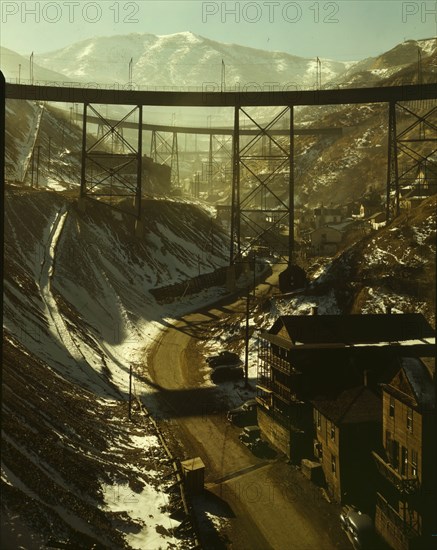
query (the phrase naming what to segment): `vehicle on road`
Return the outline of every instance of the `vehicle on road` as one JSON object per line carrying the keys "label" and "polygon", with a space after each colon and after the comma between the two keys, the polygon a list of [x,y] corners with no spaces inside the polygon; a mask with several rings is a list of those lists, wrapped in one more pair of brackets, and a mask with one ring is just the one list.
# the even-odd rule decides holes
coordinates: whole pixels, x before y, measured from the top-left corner
{"label": "vehicle on road", "polygon": [[213,382],[220,382],[225,381],[236,380],[240,379],[244,377],[244,371],[240,365],[224,365],[216,367],[211,373],[210,377]]}
{"label": "vehicle on road", "polygon": [[239,438],[241,442],[245,445],[252,451],[259,451],[265,448],[267,444],[261,437],[260,427],[253,425],[244,427],[243,431],[239,434]]}
{"label": "vehicle on road", "polygon": [[345,505],[342,509],[340,516],[341,527],[346,533],[355,550],[374,550],[377,542],[374,528],[372,520],[368,515],[363,513],[354,506],[352,505]]}
{"label": "vehicle on road", "polygon": [[211,368],[215,368],[226,365],[240,365],[241,361],[239,357],[236,353],[227,351],[222,351],[217,355],[211,356],[206,359],[206,361]]}
{"label": "vehicle on road", "polygon": [[227,414],[227,418],[230,422],[235,423],[242,424],[242,423],[254,425],[256,421],[257,417],[257,403],[255,399],[250,399],[245,402],[240,406],[233,409],[229,410]]}

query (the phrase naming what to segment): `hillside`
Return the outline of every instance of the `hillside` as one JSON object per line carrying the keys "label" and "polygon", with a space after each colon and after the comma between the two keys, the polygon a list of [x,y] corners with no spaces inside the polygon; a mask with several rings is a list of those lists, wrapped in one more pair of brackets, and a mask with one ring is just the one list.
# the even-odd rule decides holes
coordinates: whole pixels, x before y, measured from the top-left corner
{"label": "hillside", "polygon": [[[150,365],[146,350],[173,319],[226,293],[221,287],[163,305],[155,300],[153,290],[209,272],[228,264],[229,238],[212,217],[213,206],[197,206],[187,200],[143,199],[144,238],[135,237],[134,217],[87,200],[84,212],[77,204],[80,169],[81,127],[75,124],[76,106],[63,105],[64,110],[35,102],[7,100],[6,161],[3,396],[2,513],[2,548],[37,548],[69,542],[75,548],[148,549],[170,548],[188,550],[193,546],[192,537],[182,532],[180,506],[172,490],[172,467],[149,417],[127,422],[130,366],[134,373],[134,392],[140,385],[152,413],[159,413],[156,387],[146,383]],[[312,305],[319,305],[319,313],[374,313],[391,306],[394,313],[421,311],[435,327],[435,255],[437,196],[433,196],[383,229],[368,234],[329,260],[316,260],[309,268],[311,283],[305,293],[277,296],[251,306],[250,379],[256,387],[258,341],[253,328],[266,329],[282,314],[309,314]],[[227,84],[253,82],[294,82],[301,86],[314,86],[315,60],[215,42],[189,32],[166,36],[140,34],[87,40],[57,51],[36,55],[35,76],[40,79],[127,83],[127,62],[133,57],[135,84],[157,86],[197,86],[203,82],[219,83],[222,58],[227,66]],[[296,108],[297,125],[344,128],[342,137],[296,136],[296,205],[310,208],[318,204],[343,203],[360,197],[371,188],[383,194],[387,175],[387,105]],[[423,55],[423,81],[436,81],[436,45],[433,40],[407,41],[378,57],[351,64],[322,60],[323,81],[339,85],[398,85],[417,81],[417,48]],[[212,315],[206,324],[193,323],[196,344],[203,353],[221,351],[225,345],[243,356],[246,310],[222,319]],[[2,48],[1,54],[12,79],[22,58]],[[39,189],[29,188],[32,176],[31,156],[40,153]],[[434,99],[412,106],[421,115],[437,106]],[[224,391],[235,405],[241,401],[241,395],[223,384]],[[402,131],[411,121],[400,115],[397,128]],[[203,386],[212,385],[202,361]],[[142,364],[144,377],[136,376],[137,364]],[[133,202],[126,199],[121,205],[131,210]],[[407,159],[402,154],[398,160],[403,170]],[[418,144],[419,151],[426,155],[425,144]],[[427,162],[437,162],[434,151]],[[259,165],[260,173],[267,173],[267,167]],[[153,115],[145,110],[148,123]]]}
{"label": "hillside", "polygon": [[317,293],[324,293],[333,289],[340,307],[344,313],[383,313],[389,305],[394,313],[422,312],[429,322],[435,327],[436,295],[435,291],[436,269],[436,230],[437,198],[435,194],[410,212],[402,214],[386,227],[369,234],[339,254],[325,267],[320,268],[313,276],[312,289]]}
{"label": "hillside", "polygon": [[[282,84],[295,82],[302,86],[312,86],[316,79],[316,67],[315,60],[295,56],[282,52],[271,52],[239,45],[218,42],[187,31],[168,35],[141,34],[137,33],[87,39],[56,51],[35,53],[35,63],[74,81],[125,84],[128,82],[128,63],[133,58],[133,82],[140,86],[201,86],[205,83],[213,83],[220,88],[222,58],[227,67],[226,74],[226,81],[229,86],[233,86],[238,82],[243,86],[249,83],[277,82]],[[323,76],[325,80],[334,76],[338,76],[351,64],[324,59]],[[7,76],[12,76],[16,66],[9,67],[6,63]]]}
{"label": "hillside", "polygon": [[172,484],[171,467],[150,422],[126,423],[130,365],[144,360],[143,349],[165,325],[166,316],[181,313],[194,305],[187,299],[165,307],[158,305],[148,290],[182,280],[227,263],[227,240],[217,227],[214,236],[214,251],[210,248],[212,223],[208,215],[189,204],[155,201],[145,202],[146,236],[143,241],[133,237],[133,219],[90,201],[85,213],[79,211],[74,200],[56,192],[6,189],[5,216],[4,349],[3,377],[2,524],[2,548],[40,548],[50,541],[69,541],[76,548],[90,548],[93,543],[99,543],[98,548],[191,548],[191,542],[176,532],[182,518],[173,515],[180,505],[164,491]]}

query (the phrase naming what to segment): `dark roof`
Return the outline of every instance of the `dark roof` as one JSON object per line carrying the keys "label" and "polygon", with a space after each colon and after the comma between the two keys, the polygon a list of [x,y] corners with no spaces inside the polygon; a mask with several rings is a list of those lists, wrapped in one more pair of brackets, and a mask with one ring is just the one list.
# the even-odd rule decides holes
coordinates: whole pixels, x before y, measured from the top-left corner
{"label": "dark roof", "polygon": [[348,423],[355,423],[376,422],[382,419],[382,405],[381,401],[374,393],[364,386],[357,386],[359,387],[350,388],[331,398],[319,398],[312,401],[313,406],[329,419],[337,425]]}
{"label": "dark roof", "polygon": [[280,316],[268,332],[291,342],[299,342],[303,344],[332,344],[336,343],[349,344],[408,341],[434,337],[435,333],[422,314],[413,313],[409,314],[368,314],[289,316]]}
{"label": "dark roof", "polygon": [[416,406],[420,409],[425,409],[432,410],[435,406],[435,391],[432,378],[428,369],[420,359],[415,357],[400,357],[398,360],[400,368],[389,384],[384,384],[382,387],[399,399],[410,405]]}

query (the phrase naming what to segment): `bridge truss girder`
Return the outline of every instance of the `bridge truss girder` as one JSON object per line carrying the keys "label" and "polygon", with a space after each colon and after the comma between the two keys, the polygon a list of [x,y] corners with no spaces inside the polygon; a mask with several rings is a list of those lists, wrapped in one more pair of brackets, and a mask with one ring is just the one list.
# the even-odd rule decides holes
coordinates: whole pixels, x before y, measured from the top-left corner
{"label": "bridge truss girder", "polygon": [[179,166],[178,135],[176,131],[170,133],[165,132],[170,135],[164,136],[163,132],[152,129],[151,144],[151,149],[150,156],[155,163],[169,165],[171,170],[170,175],[172,186],[179,187],[180,183]]}
{"label": "bridge truss girder", "polygon": [[[125,197],[132,197],[135,208],[134,212],[137,218],[141,219],[142,171],[142,105],[135,106],[120,120],[115,123],[109,121],[94,107],[88,103],[84,103],[83,112],[82,139],[82,155],[80,197],[94,199],[106,204],[109,198],[109,205],[116,209],[120,209],[117,199]],[[138,129],[136,147],[125,138],[121,129],[123,123],[138,111]],[[87,118],[88,110],[92,111],[99,119],[98,128],[98,135],[96,141],[89,145],[87,131]],[[104,146],[109,140],[111,144],[111,151]]]}
{"label": "bridge truss girder", "polygon": [[[388,222],[400,213],[400,194],[407,185],[421,192],[420,187],[426,185],[421,180],[420,174],[431,177],[432,181],[437,183],[437,108],[435,101],[430,104],[430,100],[422,100],[409,103],[408,107],[400,102],[389,102],[387,187],[386,192],[386,217]],[[410,120],[399,129],[400,122],[397,118],[401,114]],[[401,158],[404,162],[399,171],[399,162]],[[419,113],[418,109],[426,112]]]}
{"label": "bridge truss girder", "polygon": [[[259,123],[241,105],[234,108],[233,174],[232,187],[230,261],[231,265],[239,261],[255,244],[264,244],[288,265],[293,265],[294,254],[294,106],[285,107],[264,126]],[[240,133],[240,115],[246,117],[257,130],[256,134],[246,139],[243,145]],[[288,136],[283,140],[273,135],[271,131],[274,125],[286,119],[287,114],[289,118],[288,125]],[[279,230],[288,225],[288,236],[281,236]],[[279,189],[278,180],[283,179],[282,191]],[[268,140],[269,147],[265,148],[265,140]],[[266,166],[271,168],[266,171]]]}
{"label": "bridge truss girder", "polygon": [[211,133],[209,139],[208,161],[204,165],[205,167],[203,171],[206,172],[206,181],[210,192],[213,191],[215,184],[221,184],[225,183],[227,176],[232,177],[232,171],[233,138],[232,135],[218,135]]}

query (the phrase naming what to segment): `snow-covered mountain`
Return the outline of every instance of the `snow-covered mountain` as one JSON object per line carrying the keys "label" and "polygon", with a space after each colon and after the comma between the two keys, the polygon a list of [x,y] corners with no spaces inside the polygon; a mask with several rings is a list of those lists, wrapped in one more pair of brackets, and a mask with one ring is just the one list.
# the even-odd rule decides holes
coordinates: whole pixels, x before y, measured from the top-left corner
{"label": "snow-covered mountain", "polygon": [[[0,67],[3,73],[9,81],[16,83],[20,82],[26,84],[30,82],[30,57],[25,57],[12,50],[4,47],[0,47]],[[34,54],[33,69],[34,82],[40,80],[45,81],[68,82],[70,79],[64,75],[39,65]]]}
{"label": "snow-covered mountain", "polygon": [[419,68],[420,68],[422,83],[437,82],[437,37],[419,40],[407,40],[378,56],[367,58],[356,63],[333,81],[357,87],[382,85],[385,79],[392,78],[398,75],[403,75],[402,83],[417,83]]}
{"label": "snow-covered mountain", "polygon": [[[92,38],[72,44],[62,49],[45,53],[34,53],[34,63],[42,67],[58,73],[71,80],[104,83],[115,83],[126,84],[129,80],[129,65],[131,58],[133,63],[133,82],[140,86],[193,86],[200,87],[205,83],[215,84],[219,89],[221,81],[222,59],[225,66],[225,80],[227,86],[233,86],[240,82],[241,87],[250,85],[262,88],[270,86],[274,83],[281,88],[285,85],[304,87],[313,87],[316,82],[316,60],[294,56],[287,53],[266,51],[234,44],[221,43],[189,32],[183,32],[164,36],[136,33],[125,35]],[[340,76],[352,63],[327,60],[322,60],[322,82]],[[6,73],[10,77],[9,71],[6,65]]]}
{"label": "snow-covered mountain", "polygon": [[[126,85],[129,81],[129,66],[132,59],[132,82],[139,87],[188,86],[192,87],[213,86],[220,90],[222,76],[223,60],[225,84],[228,89],[238,85],[242,88],[255,89],[314,88],[317,81],[317,60],[296,56],[282,52],[274,52],[215,41],[187,31],[163,36],[136,33],[87,39],[70,45],[64,48],[44,53],[34,52],[34,79],[39,80],[93,82]],[[395,75],[409,65],[418,63],[419,56],[425,72],[436,72],[437,38],[408,40],[377,56],[354,62],[345,62],[321,59],[321,75],[322,85],[332,84],[353,85],[376,85],[386,78]],[[6,48],[0,48],[1,68],[9,79],[18,79],[18,67],[21,63],[21,80],[29,79],[29,60]],[[424,81],[432,81],[425,75]],[[427,69],[427,62],[433,60]]]}

